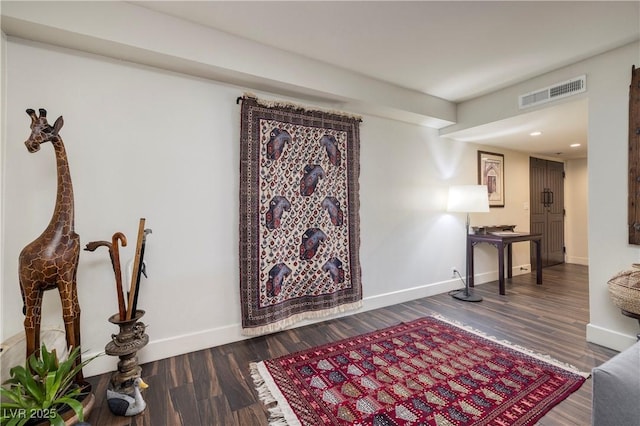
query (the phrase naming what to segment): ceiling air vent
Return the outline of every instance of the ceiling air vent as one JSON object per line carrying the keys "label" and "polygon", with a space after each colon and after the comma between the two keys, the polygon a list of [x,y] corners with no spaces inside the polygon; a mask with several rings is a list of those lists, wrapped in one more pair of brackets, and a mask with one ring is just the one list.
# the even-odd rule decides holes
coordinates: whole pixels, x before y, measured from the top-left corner
{"label": "ceiling air vent", "polygon": [[522,109],[534,106],[586,91],[586,75],[583,75],[564,82],[558,83],[548,87],[524,94],[519,96],[519,108]]}

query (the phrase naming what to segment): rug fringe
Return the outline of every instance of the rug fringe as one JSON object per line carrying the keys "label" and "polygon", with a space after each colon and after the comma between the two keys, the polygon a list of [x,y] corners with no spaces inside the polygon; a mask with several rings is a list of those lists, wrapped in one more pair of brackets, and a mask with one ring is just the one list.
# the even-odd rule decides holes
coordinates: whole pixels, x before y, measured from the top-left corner
{"label": "rug fringe", "polygon": [[555,359],[549,355],[533,351],[530,349],[513,343],[507,340],[499,339],[497,337],[489,335],[482,331],[457,321],[450,319],[438,314],[433,314],[432,317],[460,328],[492,341],[511,348],[525,354],[563,369],[570,372],[581,376],[586,379],[590,377],[590,373],[581,371],[576,367],[568,363]]}
{"label": "rug fringe", "polygon": [[352,310],[356,310],[362,307],[362,300],[356,302],[340,305],[332,308],[319,311],[312,311],[296,314],[276,322],[262,326],[242,329],[242,334],[248,336],[255,336],[272,333],[283,330],[292,325],[303,320],[323,318],[333,314],[337,314]]}
{"label": "rug fringe", "polygon": [[267,405],[276,401],[258,370],[257,363],[250,363],[250,371],[252,379],[253,379],[255,388],[258,392],[258,396],[261,401],[266,405]]}
{"label": "rug fringe", "polygon": [[260,99],[254,94],[250,92],[245,92],[242,98],[249,98],[255,100],[259,105],[271,108],[275,107],[288,108],[295,110],[316,111],[335,115],[354,120],[362,121],[362,116],[354,114],[347,113],[343,111],[320,108],[314,106],[311,110],[309,107],[294,103],[294,102],[275,100],[268,100]]}
{"label": "rug fringe", "polygon": [[250,373],[253,380],[255,389],[257,390],[260,401],[266,406],[272,404],[276,405],[267,408],[269,415],[269,426],[301,426],[301,424],[288,404],[287,400],[280,392],[263,362],[250,362]]}

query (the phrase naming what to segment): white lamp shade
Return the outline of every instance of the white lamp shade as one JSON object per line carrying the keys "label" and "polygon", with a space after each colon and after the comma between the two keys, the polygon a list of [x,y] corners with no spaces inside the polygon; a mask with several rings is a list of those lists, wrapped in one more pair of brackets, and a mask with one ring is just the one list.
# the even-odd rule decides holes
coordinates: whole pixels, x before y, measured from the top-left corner
{"label": "white lamp shade", "polygon": [[449,189],[447,212],[463,212],[467,213],[474,212],[490,212],[489,205],[488,190],[486,185],[460,185],[458,186],[451,186]]}

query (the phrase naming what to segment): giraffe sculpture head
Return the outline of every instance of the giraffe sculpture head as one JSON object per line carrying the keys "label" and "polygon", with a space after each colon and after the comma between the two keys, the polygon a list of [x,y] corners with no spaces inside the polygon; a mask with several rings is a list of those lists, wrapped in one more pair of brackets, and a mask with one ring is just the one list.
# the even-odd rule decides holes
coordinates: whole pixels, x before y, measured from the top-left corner
{"label": "giraffe sculpture head", "polygon": [[30,153],[38,152],[41,144],[47,142],[53,142],[59,139],[58,133],[62,127],[64,123],[62,116],[58,117],[53,126],[48,123],[46,117],[47,111],[43,108],[39,109],[40,117],[38,117],[33,109],[27,109],[26,113],[30,116],[32,121],[31,126],[32,133],[25,142],[26,147]]}

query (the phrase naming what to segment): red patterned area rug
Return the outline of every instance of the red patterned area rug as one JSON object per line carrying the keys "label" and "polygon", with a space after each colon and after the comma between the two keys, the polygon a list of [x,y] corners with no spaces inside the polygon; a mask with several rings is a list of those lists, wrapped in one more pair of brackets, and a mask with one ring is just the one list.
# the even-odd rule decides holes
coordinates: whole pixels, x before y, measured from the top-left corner
{"label": "red patterned area rug", "polygon": [[270,408],[270,425],[505,425],[533,425],[552,408],[579,388],[589,375],[565,364],[512,345],[487,338],[474,331],[452,323],[441,317],[426,317],[421,319],[274,359],[251,364],[252,375],[262,401]]}

